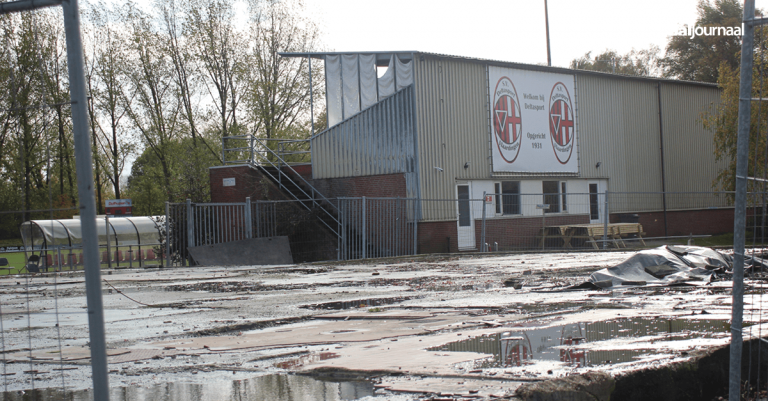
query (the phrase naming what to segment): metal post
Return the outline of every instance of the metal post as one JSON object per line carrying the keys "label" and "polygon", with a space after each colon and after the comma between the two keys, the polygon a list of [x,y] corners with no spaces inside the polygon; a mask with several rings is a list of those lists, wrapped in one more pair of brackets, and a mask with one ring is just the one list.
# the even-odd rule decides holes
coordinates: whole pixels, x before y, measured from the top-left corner
{"label": "metal post", "polygon": [[541,244],[542,252],[545,248],[545,240],[547,232],[546,227],[546,211],[548,210],[549,206],[548,204],[543,204],[546,205],[546,208],[542,208],[542,242]]}
{"label": "metal post", "polygon": [[[165,206],[166,215],[165,222],[165,243],[164,252],[166,260],[166,266],[171,268],[171,263],[170,242],[171,238],[170,227],[170,211],[169,202],[165,201]],[[163,255],[162,252],[160,256],[162,260]],[[164,250],[161,246],[161,252]],[[162,268],[162,262],[161,263]]]}
{"label": "metal post", "polygon": [[338,252],[337,250],[339,260],[347,260],[346,231],[345,227],[346,207],[346,201],[342,198],[338,198],[339,212],[339,237]]}
{"label": "metal post", "polygon": [[416,208],[420,206],[420,204],[417,205],[417,199],[412,199],[411,202],[413,213],[413,225],[414,229],[413,236],[413,253],[414,255],[418,254],[418,217]]}
{"label": "metal post", "polygon": [[191,266],[192,265],[189,254],[189,248],[195,246],[194,237],[194,215],[190,199],[186,199],[187,225],[187,242],[186,261],[187,265]]}
{"label": "metal post", "polygon": [[105,215],[105,228],[106,236],[107,256],[107,260],[108,268],[111,268],[111,247],[110,232],[109,215],[107,215],[109,214]]}
{"label": "metal post", "polygon": [[609,212],[608,206],[608,192],[607,189],[604,193],[604,227],[603,240],[603,244],[602,248],[607,250],[608,244],[607,240],[608,236]]}
{"label": "metal post", "polygon": [[741,387],[742,326],[743,312],[743,289],[746,212],[746,192],[748,168],[748,157],[752,87],[753,51],[753,39],[754,27],[750,20],[755,19],[755,9],[754,0],[745,0],[741,58],[737,146],[737,156],[735,189],[734,242],[732,308],[729,380],[729,400],[739,400]]}
{"label": "metal post", "polygon": [[366,198],[364,195],[362,198],[362,259],[366,259],[367,255],[366,250],[367,250],[366,241],[367,240],[366,235]]}
{"label": "metal post", "polygon": [[261,237],[260,218],[260,201],[256,199],[256,236],[254,237],[258,238]]}
{"label": "metal post", "polygon": [[663,123],[661,99],[660,81],[657,85],[658,108],[659,120],[659,130],[660,146],[661,174],[662,196],[662,201],[664,220],[664,234],[666,238],[668,235],[668,227],[666,193],[665,173],[664,152]]}
{"label": "metal post", "polygon": [[249,158],[250,165],[251,164],[255,164],[254,161],[254,138],[252,134],[249,138],[250,160]]}
{"label": "metal post", "polygon": [[486,200],[485,202],[486,193],[484,190],[481,204],[482,206],[482,218],[481,239],[481,243],[483,248],[482,251],[487,253],[488,249],[486,242]]}
{"label": "metal post", "polygon": [[245,220],[245,229],[246,233],[245,235],[246,239],[252,238],[252,231],[251,208],[251,201],[250,197],[246,197],[244,218]]}
{"label": "metal post", "polygon": [[550,43],[549,32],[548,17],[548,13],[547,0],[544,1],[545,9],[545,24],[546,30],[547,52],[547,56],[548,66],[551,66],[551,60]]}
{"label": "metal post", "polygon": [[83,64],[82,43],[81,39],[78,0],[62,1],[62,7],[66,38],[70,90],[77,179],[84,258],[92,371],[92,377],[94,388],[94,400],[109,400],[109,392],[103,306],[101,288],[101,276],[99,258],[99,246],[96,225],[96,207],[94,193],[93,163],[87,111],[87,97]]}
{"label": "metal post", "polygon": [[313,94],[312,81],[311,60],[311,56],[308,56],[309,81],[310,97],[310,113],[311,129],[311,133],[310,137],[315,135],[314,134],[314,125],[313,102]]}

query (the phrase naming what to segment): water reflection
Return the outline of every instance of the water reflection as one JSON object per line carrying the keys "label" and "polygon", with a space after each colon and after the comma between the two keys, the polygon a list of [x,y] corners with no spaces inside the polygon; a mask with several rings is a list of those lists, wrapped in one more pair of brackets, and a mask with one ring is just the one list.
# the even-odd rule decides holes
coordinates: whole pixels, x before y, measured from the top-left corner
{"label": "water reflection", "polygon": [[[129,387],[111,388],[109,400],[116,401],[163,400],[170,401],[228,401],[265,400],[300,401],[323,400],[327,401],[346,400],[353,400],[374,395],[373,383],[366,381],[328,381],[310,377],[294,375],[266,375],[245,380],[228,381],[215,381],[199,384],[173,382],[169,383],[160,383],[147,387]],[[12,401],[47,401],[52,400],[91,401],[93,397],[91,390],[84,390],[64,393],[56,389],[44,389],[32,391],[4,393],[3,400]]]}
{"label": "water reflection", "polygon": [[578,346],[585,343],[621,338],[639,339],[643,337],[651,337],[646,340],[671,341],[680,341],[695,338],[709,338],[726,335],[730,327],[726,321],[718,320],[658,319],[631,318],[589,323],[577,323],[546,328],[503,332],[456,342],[429,349],[433,351],[457,351],[486,353],[493,355],[492,359],[481,362],[480,368],[521,366],[539,360],[563,362],[572,366],[581,367],[628,362],[642,355],[660,351],[656,349],[586,350]]}

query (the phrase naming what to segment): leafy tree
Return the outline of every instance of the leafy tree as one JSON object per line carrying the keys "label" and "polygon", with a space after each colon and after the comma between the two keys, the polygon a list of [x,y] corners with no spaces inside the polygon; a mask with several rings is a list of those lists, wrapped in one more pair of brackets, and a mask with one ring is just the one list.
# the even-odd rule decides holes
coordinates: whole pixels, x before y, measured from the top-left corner
{"label": "leafy tree", "polygon": [[[735,191],[735,180],[740,76],[738,67],[733,69],[727,62],[722,62],[718,74],[718,83],[722,89],[721,102],[717,107],[713,107],[702,115],[704,127],[714,131],[714,139],[716,160],[726,162],[726,167],[719,172],[712,186],[719,190],[728,191]],[[753,103],[751,109],[751,116],[748,175],[752,177],[768,177],[768,171],[766,164],[768,157],[765,132],[768,127],[768,105]],[[753,73],[753,92],[752,97],[768,97],[768,59],[756,54]],[[765,29],[755,30],[757,36],[767,38]],[[758,186],[753,189],[762,188],[762,184],[749,181],[749,187]]]}
{"label": "leafy tree", "polygon": [[[217,159],[205,146],[195,145],[190,137],[169,142],[170,152],[178,156],[172,159],[170,167],[172,178],[170,190],[171,196],[168,200],[172,202],[182,202],[189,198],[194,202],[210,202],[210,189],[208,171],[209,167],[217,164]],[[163,167],[155,153],[147,148],[133,164],[132,170],[127,182],[126,194],[133,200],[135,215],[151,215],[164,214],[165,189],[162,185],[164,174]],[[216,140],[214,135],[214,140],[202,137],[197,137],[197,142],[207,141],[212,142]],[[215,144],[209,143],[212,148],[216,149]]]}
{"label": "leafy tree", "polygon": [[[695,81],[718,83],[718,74],[721,63],[725,63],[731,70],[736,70],[739,65],[741,42],[741,36],[714,35],[710,36],[672,36],[667,44],[665,56],[660,60],[666,77]],[[694,26],[703,27],[741,27],[743,16],[743,9],[738,0],[700,0],[697,7],[698,17]]]}
{"label": "leafy tree", "polygon": [[620,55],[614,50],[607,50],[593,58],[590,51],[583,56],[571,61],[570,68],[637,76],[660,76],[659,59],[660,49],[653,44],[650,48],[641,50],[633,50],[624,55]]}

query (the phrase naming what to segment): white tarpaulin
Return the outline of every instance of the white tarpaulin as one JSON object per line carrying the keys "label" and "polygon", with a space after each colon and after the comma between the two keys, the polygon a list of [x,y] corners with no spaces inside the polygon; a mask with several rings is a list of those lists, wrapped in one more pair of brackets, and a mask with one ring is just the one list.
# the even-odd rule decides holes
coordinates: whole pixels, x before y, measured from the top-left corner
{"label": "white tarpaulin", "polygon": [[377,77],[375,61],[375,55],[363,55],[359,55],[360,77],[360,86],[361,108],[364,109],[378,102],[377,87]]}
{"label": "white tarpaulin", "polygon": [[590,277],[588,281],[601,287],[619,286],[625,284],[631,285],[656,284],[670,284],[688,281],[709,281],[717,272],[731,269],[732,261],[731,257],[709,248],[693,246],[663,246],[653,249],[640,251],[625,261],[615,266],[595,272]]}
{"label": "white tarpaulin", "polygon": [[395,84],[394,80],[395,76],[395,64],[394,60],[395,56],[393,55],[390,59],[388,67],[386,71],[382,76],[378,78],[379,100],[383,100],[385,98],[394,94],[395,90]]}
{"label": "white tarpaulin", "polygon": [[350,117],[360,111],[359,74],[358,58],[356,54],[346,54],[342,56],[342,74],[343,96],[343,118],[345,119]]}
{"label": "white tarpaulin", "polygon": [[403,62],[401,61],[399,55],[396,59],[396,89],[399,90],[412,84],[413,84],[413,76],[412,67],[413,63],[411,61]]}
{"label": "white tarpaulin", "polygon": [[343,120],[342,103],[341,58],[337,55],[326,55],[325,60],[326,88],[327,112],[328,124],[330,128]]}
{"label": "white tarpaulin", "polygon": [[489,66],[489,92],[491,108],[491,131],[493,172],[527,172],[578,173],[576,117],[576,100],[573,75],[560,74],[513,69]]}

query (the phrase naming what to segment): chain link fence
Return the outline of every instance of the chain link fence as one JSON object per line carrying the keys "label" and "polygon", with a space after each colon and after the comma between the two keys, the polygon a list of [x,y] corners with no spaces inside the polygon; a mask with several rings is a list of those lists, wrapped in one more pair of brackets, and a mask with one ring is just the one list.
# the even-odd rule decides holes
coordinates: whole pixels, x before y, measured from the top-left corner
{"label": "chain link fence", "polygon": [[[594,191],[587,193],[490,193],[471,200],[468,195],[459,199],[372,198],[368,197],[331,199],[333,214],[299,201],[259,201],[225,204],[169,204],[168,223],[169,265],[188,264],[187,247],[261,237],[289,236],[294,261],[348,260],[408,255],[424,253],[531,251],[543,250],[550,251],[597,250],[646,247],[664,243],[682,243],[704,237],[733,233],[733,192],[619,193]],[[761,245],[764,241],[766,199],[763,193],[751,193],[748,214],[750,223],[748,236]]]}

